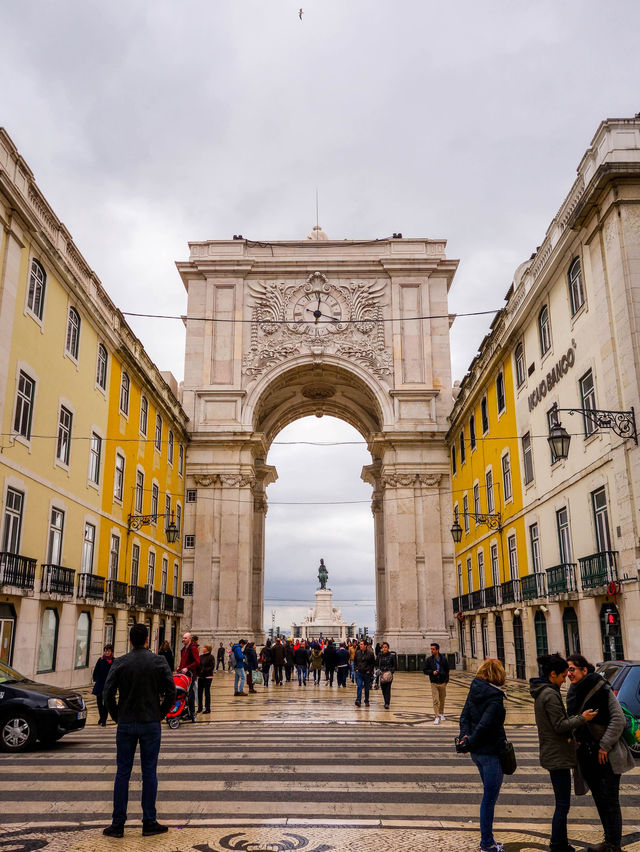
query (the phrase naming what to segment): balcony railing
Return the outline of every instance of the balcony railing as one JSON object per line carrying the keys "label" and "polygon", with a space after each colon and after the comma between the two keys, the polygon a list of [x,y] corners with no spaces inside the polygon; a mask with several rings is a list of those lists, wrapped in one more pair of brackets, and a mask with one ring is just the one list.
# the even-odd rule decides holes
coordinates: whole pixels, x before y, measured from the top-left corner
{"label": "balcony railing", "polygon": [[128,594],[129,592],[129,604],[134,607],[145,608],[147,601],[147,588],[136,585],[129,585]]}
{"label": "balcony railing", "polygon": [[152,603],[153,608],[158,610],[162,608],[162,593],[159,591],[154,591],[153,594],[153,605]]}
{"label": "balcony railing", "polygon": [[154,597],[154,593],[153,586],[149,584],[144,586],[145,592],[145,598],[144,607],[151,609],[153,606]]}
{"label": "balcony railing", "polygon": [[485,602],[484,589],[482,589],[471,592],[471,605],[474,610],[483,608],[485,606]]}
{"label": "balcony railing", "polygon": [[521,599],[525,601],[546,596],[546,575],[540,572],[525,576],[520,579],[521,595]]}
{"label": "balcony railing", "polygon": [[50,594],[73,595],[75,580],[75,570],[54,564],[42,564],[41,592]]}
{"label": "balcony railing", "polygon": [[500,606],[501,602],[501,585],[488,587],[484,590],[485,594],[485,607],[491,607]]}
{"label": "balcony railing", "polygon": [[162,593],[162,602],[161,609],[168,612],[173,612],[174,600],[173,595],[166,593]]}
{"label": "balcony railing", "polygon": [[596,587],[605,585],[612,581],[617,581],[618,577],[617,562],[618,551],[603,551],[583,558],[579,558],[581,581],[583,589]]}
{"label": "balcony railing", "polygon": [[509,580],[501,584],[502,603],[505,604],[520,602],[520,585],[519,580]]}
{"label": "balcony railing", "polygon": [[77,594],[78,598],[92,599],[97,600],[103,600],[105,592],[105,578],[100,576],[89,573],[80,573],[78,576],[78,589]]}
{"label": "balcony railing", "polygon": [[563,563],[546,570],[548,595],[553,595],[567,593],[578,593],[576,577],[576,567],[575,563]]}
{"label": "balcony railing", "polygon": [[34,590],[37,560],[7,552],[0,552],[0,586],[8,585],[26,590]]}
{"label": "balcony railing", "polygon": [[127,595],[128,587],[125,582],[114,580],[107,580],[107,601],[111,603],[118,603],[127,604]]}
{"label": "balcony railing", "polygon": [[177,614],[184,614],[184,598],[176,596],[174,596],[174,612]]}

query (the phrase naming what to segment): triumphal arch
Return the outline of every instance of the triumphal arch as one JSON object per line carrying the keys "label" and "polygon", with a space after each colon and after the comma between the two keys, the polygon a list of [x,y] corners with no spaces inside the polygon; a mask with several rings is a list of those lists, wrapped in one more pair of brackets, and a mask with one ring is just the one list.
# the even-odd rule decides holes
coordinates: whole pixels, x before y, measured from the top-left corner
{"label": "triumphal arch", "polygon": [[367,241],[330,240],[317,225],[306,239],[291,242],[211,241],[191,243],[189,260],[177,264],[188,295],[185,371],[183,405],[190,418],[191,442],[188,450],[184,533],[195,536],[184,552],[183,579],[193,581],[193,599],[187,598],[185,621],[201,639],[264,638],[263,620],[266,489],[278,474],[266,461],[270,444],[285,425],[306,415],[332,415],[351,423],[365,438],[373,461],[361,474],[372,487],[372,511],[374,515],[377,636],[386,638],[398,652],[417,652],[428,640],[447,641],[453,614],[447,604],[454,595],[448,459],[444,438],[451,404],[448,293],[458,262],[445,258],[445,241],[397,238]]}

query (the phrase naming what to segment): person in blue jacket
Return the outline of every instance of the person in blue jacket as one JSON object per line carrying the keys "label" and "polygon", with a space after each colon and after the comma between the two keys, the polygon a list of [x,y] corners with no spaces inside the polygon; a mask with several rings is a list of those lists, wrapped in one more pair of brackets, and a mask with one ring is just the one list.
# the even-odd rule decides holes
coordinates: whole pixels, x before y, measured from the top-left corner
{"label": "person in blue jacket", "polygon": [[478,769],[483,785],[483,796],[480,809],[481,852],[504,852],[504,847],[493,838],[493,823],[495,807],[503,780],[503,772],[499,755],[506,740],[504,725],[506,713],[504,706],[505,694],[501,688],[505,682],[507,676],[500,660],[486,659],[479,668],[472,682],[460,719],[460,741],[464,750],[469,752]]}

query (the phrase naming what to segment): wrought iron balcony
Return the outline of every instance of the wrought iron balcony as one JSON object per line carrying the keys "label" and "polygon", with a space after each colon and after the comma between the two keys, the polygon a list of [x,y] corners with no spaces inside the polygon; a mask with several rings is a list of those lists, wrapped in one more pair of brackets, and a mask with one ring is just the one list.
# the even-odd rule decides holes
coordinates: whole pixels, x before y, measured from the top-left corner
{"label": "wrought iron balcony", "polygon": [[578,590],[576,579],[576,563],[562,563],[546,570],[548,595],[553,595],[567,593],[573,593],[577,594]]}
{"label": "wrought iron balcony", "polygon": [[162,593],[159,591],[153,591],[153,609],[158,609],[156,610],[162,609]]}
{"label": "wrought iron balcony", "polygon": [[98,600],[104,600],[105,590],[105,578],[100,576],[89,573],[81,573],[78,575],[77,594],[78,598]]}
{"label": "wrought iron balcony", "polygon": [[457,596],[452,599],[452,606],[454,615],[455,615],[460,611],[461,611],[460,601],[460,597]]}
{"label": "wrought iron balcony", "polygon": [[509,580],[502,583],[501,588],[502,603],[506,604],[519,602],[521,598],[520,593],[520,584],[519,580]]}
{"label": "wrought iron balcony", "polygon": [[174,596],[174,612],[181,615],[184,614],[184,598],[176,596]]}
{"label": "wrought iron balcony", "polygon": [[128,585],[124,582],[113,580],[107,580],[107,602],[112,603],[117,603],[126,604],[127,602]]}
{"label": "wrought iron balcony", "polygon": [[0,586],[8,585],[30,591],[34,589],[37,560],[28,558],[20,555],[7,552],[0,552]]}
{"label": "wrought iron balcony", "polygon": [[485,594],[485,607],[491,607],[500,606],[502,598],[501,595],[501,586],[497,586],[493,585],[495,586],[488,587],[484,590]]}
{"label": "wrought iron balcony", "polygon": [[546,596],[546,578],[545,574],[539,572],[525,576],[520,579],[521,593],[521,599],[525,601]]}
{"label": "wrought iron balcony", "polygon": [[147,588],[136,585],[129,585],[128,594],[129,592],[129,602],[131,606],[142,608],[146,607],[147,599]]}
{"label": "wrought iron balcony", "polygon": [[482,589],[471,592],[471,601],[472,609],[474,610],[483,608],[485,606],[485,602],[484,589]]}
{"label": "wrought iron balcony", "polygon": [[162,593],[162,603],[161,608],[163,611],[172,612],[173,610],[173,595],[166,593]]}
{"label": "wrought iron balcony", "polygon": [[154,593],[153,586],[149,584],[144,586],[145,592],[145,597],[144,606],[149,609],[153,608],[154,602]]}
{"label": "wrought iron balcony", "polygon": [[618,551],[603,551],[583,558],[579,558],[581,581],[583,589],[596,587],[608,584],[609,582],[618,580],[617,559]]}
{"label": "wrought iron balcony", "polygon": [[75,576],[75,570],[54,564],[42,564],[41,593],[65,595],[72,596],[74,592]]}

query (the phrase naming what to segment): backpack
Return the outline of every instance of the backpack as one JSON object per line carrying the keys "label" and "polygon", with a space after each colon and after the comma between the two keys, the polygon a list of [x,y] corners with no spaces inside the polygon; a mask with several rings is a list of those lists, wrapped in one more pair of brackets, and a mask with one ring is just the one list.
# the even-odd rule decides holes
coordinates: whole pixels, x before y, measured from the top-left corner
{"label": "backpack", "polygon": [[640,720],[631,713],[625,706],[621,704],[622,711],[625,717],[625,727],[621,738],[630,746],[637,746],[640,742]]}
{"label": "backpack", "polygon": [[232,668],[236,668],[238,664],[237,661],[233,648],[229,653],[229,662]]}

